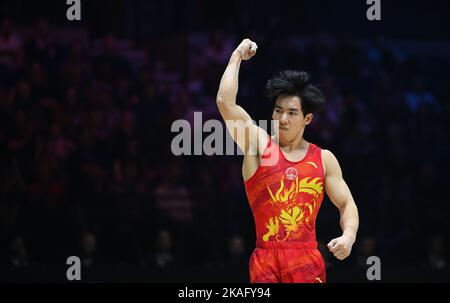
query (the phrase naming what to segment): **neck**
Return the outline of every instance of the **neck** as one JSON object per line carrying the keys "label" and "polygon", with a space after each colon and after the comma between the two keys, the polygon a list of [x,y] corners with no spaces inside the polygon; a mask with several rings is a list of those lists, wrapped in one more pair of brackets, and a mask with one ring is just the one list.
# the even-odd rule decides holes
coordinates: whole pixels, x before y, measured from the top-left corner
{"label": "neck", "polygon": [[279,137],[279,146],[286,152],[290,152],[292,151],[306,149],[308,146],[308,142],[304,139],[302,135],[300,135],[291,140],[292,141],[282,140]]}

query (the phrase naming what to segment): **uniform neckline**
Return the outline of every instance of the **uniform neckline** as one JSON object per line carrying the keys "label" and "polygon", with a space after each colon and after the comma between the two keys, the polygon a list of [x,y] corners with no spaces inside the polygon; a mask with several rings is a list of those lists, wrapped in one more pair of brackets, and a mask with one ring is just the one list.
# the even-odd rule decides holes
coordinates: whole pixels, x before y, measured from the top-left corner
{"label": "uniform neckline", "polygon": [[288,159],[287,158],[284,154],[282,150],[280,145],[277,144],[280,152],[285,161],[292,163],[296,163],[295,164],[303,162],[307,157],[310,151],[312,144],[313,143],[307,143],[309,144],[305,154],[303,158],[297,161],[292,161]]}

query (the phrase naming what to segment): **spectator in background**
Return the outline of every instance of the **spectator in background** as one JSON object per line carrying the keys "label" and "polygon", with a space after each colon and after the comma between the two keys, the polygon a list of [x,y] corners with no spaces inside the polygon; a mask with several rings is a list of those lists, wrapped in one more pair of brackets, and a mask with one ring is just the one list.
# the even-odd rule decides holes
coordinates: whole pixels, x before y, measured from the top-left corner
{"label": "spectator in background", "polygon": [[9,73],[9,75],[13,75],[17,72],[19,68],[23,63],[23,56],[22,41],[20,37],[16,34],[13,31],[11,20],[10,18],[4,18],[0,25],[0,67],[3,72]]}
{"label": "spectator in background", "polygon": [[441,271],[445,270],[448,266],[448,262],[446,258],[445,246],[445,242],[443,237],[439,235],[432,235],[428,240],[428,247],[426,265],[427,268],[433,271]]}
{"label": "spectator in background", "polygon": [[94,234],[87,232],[82,235],[81,240],[81,257],[80,255],[82,265],[87,268],[91,268],[97,265],[97,240]]}
{"label": "spectator in background", "polygon": [[356,264],[358,268],[363,269],[367,268],[367,259],[371,256],[376,256],[377,254],[377,247],[376,249],[377,243],[375,237],[374,237],[370,235],[361,239],[359,244],[357,250]]}
{"label": "spectator in background", "polygon": [[228,246],[226,262],[227,267],[238,268],[243,268],[247,267],[248,263],[248,258],[247,249],[245,245],[244,240],[241,235],[234,235],[228,238]]}
{"label": "spectator in background", "polygon": [[408,109],[413,113],[417,112],[421,106],[425,105],[430,107],[434,113],[440,109],[435,97],[431,91],[426,88],[424,80],[420,78],[416,78],[413,82],[412,88],[405,92],[405,101]]}
{"label": "spectator in background", "polygon": [[162,179],[159,185],[158,184],[155,191],[156,199],[156,205],[164,216],[178,225],[182,225],[191,224],[193,219],[192,206],[192,202],[190,198],[190,193],[187,187],[182,182],[181,177],[181,168],[174,164],[169,164],[166,166],[162,166]]}
{"label": "spectator in background", "polygon": [[153,264],[158,268],[165,269],[173,267],[175,263],[175,258],[173,254],[172,236],[170,232],[166,229],[162,229],[158,231],[156,241],[156,249],[155,254],[153,260]]}
{"label": "spectator in background", "polygon": [[27,268],[31,265],[29,260],[28,255],[23,237],[19,236],[15,236],[12,241],[11,243],[10,260],[10,265],[15,268]]}
{"label": "spectator in background", "polygon": [[33,61],[42,60],[46,67],[53,62],[54,62],[56,53],[57,52],[55,42],[55,38],[51,29],[50,28],[47,20],[41,17],[37,22],[36,28],[33,30],[35,31],[28,44],[26,45],[27,49],[27,58]]}

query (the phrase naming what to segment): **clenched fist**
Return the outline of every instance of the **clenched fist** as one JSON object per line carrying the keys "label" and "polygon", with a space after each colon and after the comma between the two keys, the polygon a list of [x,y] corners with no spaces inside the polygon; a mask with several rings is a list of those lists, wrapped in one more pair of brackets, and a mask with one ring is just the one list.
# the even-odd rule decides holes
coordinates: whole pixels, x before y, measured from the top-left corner
{"label": "clenched fist", "polygon": [[256,53],[257,48],[257,44],[249,39],[244,39],[239,45],[234,52],[235,53],[239,54],[240,58],[243,60],[248,60],[253,57]]}
{"label": "clenched fist", "polygon": [[327,245],[328,248],[333,254],[337,259],[342,260],[348,257],[350,254],[354,241],[353,239],[345,235],[341,235],[343,236],[334,239],[330,241]]}

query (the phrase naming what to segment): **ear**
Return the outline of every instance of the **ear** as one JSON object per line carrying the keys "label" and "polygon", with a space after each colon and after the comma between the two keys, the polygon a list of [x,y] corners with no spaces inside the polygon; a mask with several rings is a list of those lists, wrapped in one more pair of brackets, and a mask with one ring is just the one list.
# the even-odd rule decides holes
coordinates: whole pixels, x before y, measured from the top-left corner
{"label": "ear", "polygon": [[309,125],[312,121],[313,117],[313,113],[308,113],[305,117],[305,125]]}

